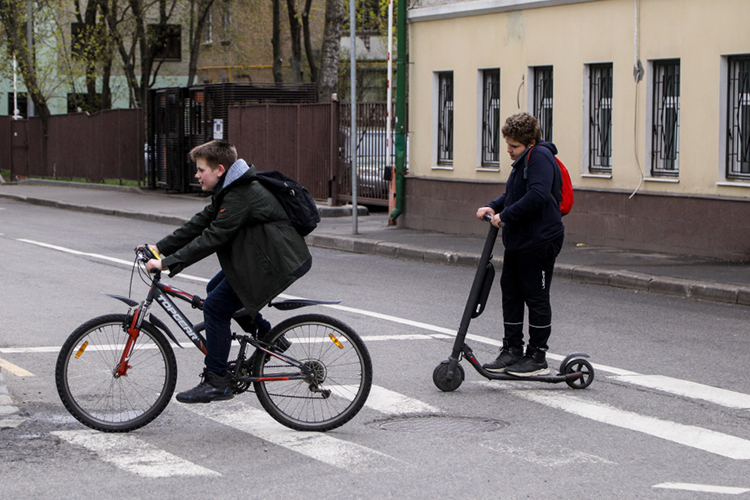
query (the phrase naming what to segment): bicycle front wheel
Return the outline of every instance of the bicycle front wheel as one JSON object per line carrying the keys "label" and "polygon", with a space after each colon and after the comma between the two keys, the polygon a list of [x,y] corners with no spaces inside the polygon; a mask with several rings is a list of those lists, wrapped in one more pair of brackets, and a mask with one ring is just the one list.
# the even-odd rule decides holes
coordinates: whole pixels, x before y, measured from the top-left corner
{"label": "bicycle front wheel", "polygon": [[351,328],[339,320],[324,315],[310,314],[289,318],[272,329],[267,338],[270,345],[275,346],[280,343],[287,347],[282,353],[300,363],[307,375],[304,379],[282,380],[290,374],[300,373],[300,369],[260,350],[256,354],[253,370],[262,380],[254,383],[257,397],[264,408],[276,421],[292,429],[303,431],[326,431],[339,427],[353,418],[365,404],[372,385],[372,365],[369,353],[363,341]]}
{"label": "bicycle front wheel", "polygon": [[175,356],[167,339],[151,324],[144,322],[128,363],[129,367],[125,375],[117,376],[115,372],[119,364],[129,336],[127,331],[131,317],[119,313],[95,318],[78,327],[64,343],[57,360],[55,373],[58,393],[67,410],[83,424],[97,430],[109,432],[127,432],[144,426],[157,417],[169,403],[176,384],[177,372]]}

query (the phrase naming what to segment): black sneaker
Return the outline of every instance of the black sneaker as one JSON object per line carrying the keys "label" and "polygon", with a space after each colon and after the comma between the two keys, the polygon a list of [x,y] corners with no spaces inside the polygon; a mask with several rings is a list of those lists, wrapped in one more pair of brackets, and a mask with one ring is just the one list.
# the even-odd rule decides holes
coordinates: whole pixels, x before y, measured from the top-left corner
{"label": "black sneaker", "polygon": [[195,403],[208,403],[217,400],[225,400],[232,399],[234,396],[230,382],[231,378],[228,374],[222,377],[205,369],[201,376],[202,380],[200,384],[192,389],[178,393],[176,397],[177,401],[190,404]]}
{"label": "black sneaker", "polygon": [[545,351],[528,346],[527,348],[526,355],[516,363],[506,368],[506,373],[516,376],[523,377],[539,376],[548,375],[550,372],[545,357]]}
{"label": "black sneaker", "polygon": [[505,372],[507,367],[516,363],[523,358],[523,346],[513,347],[505,347],[504,345],[499,355],[494,362],[484,364],[483,368],[487,371],[494,373],[501,373]]}

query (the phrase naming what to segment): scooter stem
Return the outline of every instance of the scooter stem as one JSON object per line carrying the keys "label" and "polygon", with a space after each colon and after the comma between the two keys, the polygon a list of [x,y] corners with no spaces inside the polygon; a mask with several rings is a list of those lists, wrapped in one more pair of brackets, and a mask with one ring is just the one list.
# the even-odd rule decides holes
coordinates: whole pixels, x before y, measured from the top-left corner
{"label": "scooter stem", "polygon": [[462,351],[469,324],[471,320],[481,293],[484,282],[484,277],[487,271],[487,265],[490,261],[492,257],[492,253],[497,237],[499,229],[491,224],[483,249],[469,296],[464,311],[454,344],[451,358],[458,360]]}

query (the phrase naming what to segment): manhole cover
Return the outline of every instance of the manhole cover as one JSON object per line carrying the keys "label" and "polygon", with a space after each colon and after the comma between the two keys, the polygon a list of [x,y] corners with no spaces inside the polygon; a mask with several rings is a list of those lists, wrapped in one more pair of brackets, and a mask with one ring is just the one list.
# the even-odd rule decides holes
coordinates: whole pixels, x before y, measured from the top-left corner
{"label": "manhole cover", "polygon": [[423,415],[421,416],[407,416],[377,421],[372,424],[376,427],[383,430],[402,432],[427,433],[438,432],[489,432],[498,430],[507,427],[509,423],[491,419],[472,417],[459,417],[436,415]]}

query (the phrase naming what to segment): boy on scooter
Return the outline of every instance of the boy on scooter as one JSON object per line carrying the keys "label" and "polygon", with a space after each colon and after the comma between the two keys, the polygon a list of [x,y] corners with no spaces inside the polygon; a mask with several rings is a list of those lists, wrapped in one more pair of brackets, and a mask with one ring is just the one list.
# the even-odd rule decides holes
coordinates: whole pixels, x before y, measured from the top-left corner
{"label": "boy on scooter", "polygon": [[[492,216],[491,223],[497,227],[502,226],[502,240],[505,248],[501,281],[504,330],[503,346],[496,361],[482,365],[488,372],[509,374],[523,377],[545,375],[550,373],[546,360],[547,342],[551,332],[551,309],[549,292],[556,258],[563,244],[564,228],[559,204],[562,181],[555,158],[557,151],[555,144],[541,141],[541,127],[536,118],[527,113],[519,113],[508,117],[501,130],[512,162],[512,170],[507,180],[505,192],[486,206],[478,209],[477,216],[481,221],[486,213]],[[525,354],[523,336],[524,314],[528,307],[529,338]]]}

